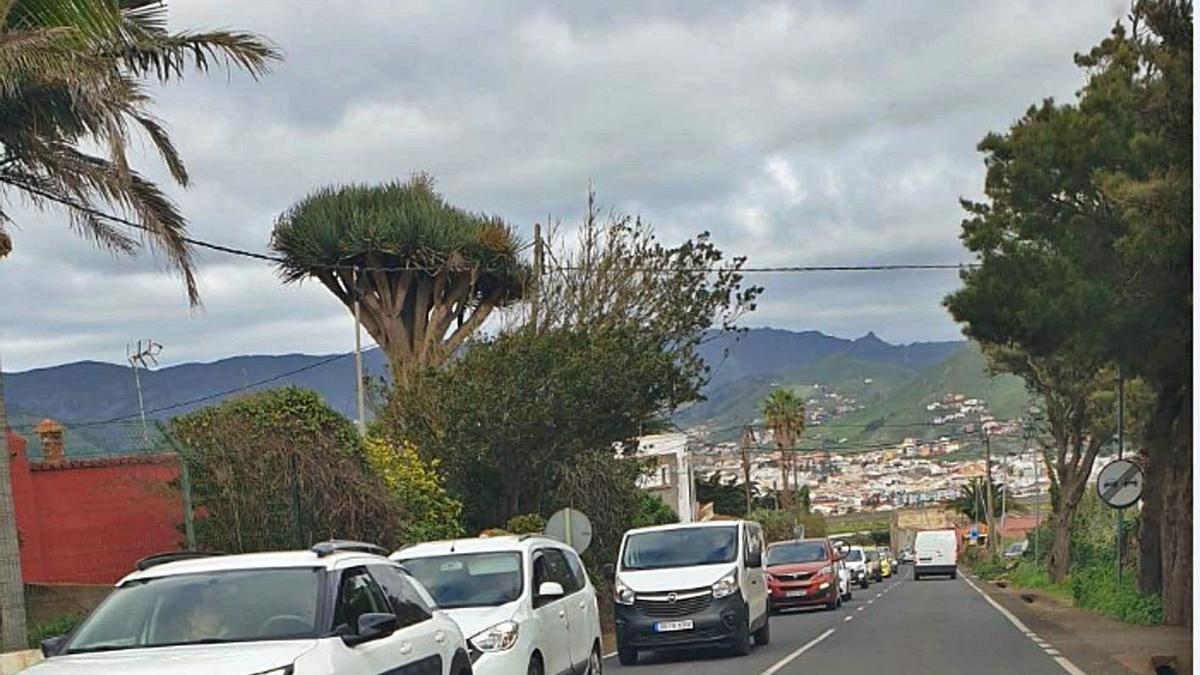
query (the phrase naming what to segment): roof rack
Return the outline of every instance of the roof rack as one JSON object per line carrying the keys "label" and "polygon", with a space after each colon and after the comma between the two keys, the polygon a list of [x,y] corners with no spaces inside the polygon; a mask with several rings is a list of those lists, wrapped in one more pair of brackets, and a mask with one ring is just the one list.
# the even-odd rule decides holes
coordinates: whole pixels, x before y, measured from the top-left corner
{"label": "roof rack", "polygon": [[315,553],[318,557],[325,557],[337,552],[350,552],[367,553],[386,556],[387,552],[383,547],[370,543],[347,540],[330,540],[313,545],[310,550]]}
{"label": "roof rack", "polygon": [[225,555],[224,553],[207,551],[183,550],[181,551],[172,551],[149,555],[138,560],[135,564],[135,568],[139,571],[144,571],[156,566],[172,562]]}

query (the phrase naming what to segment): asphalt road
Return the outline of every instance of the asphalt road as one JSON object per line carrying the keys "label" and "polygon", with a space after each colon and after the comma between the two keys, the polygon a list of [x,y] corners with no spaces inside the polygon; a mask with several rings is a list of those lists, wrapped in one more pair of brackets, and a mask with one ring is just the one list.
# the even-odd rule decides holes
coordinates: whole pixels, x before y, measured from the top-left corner
{"label": "asphalt road", "polygon": [[846,674],[913,675],[1017,673],[1024,675],[1078,675],[1082,673],[1049,646],[1040,646],[1025,626],[1016,626],[961,576],[955,581],[941,578],[912,581],[912,566],[902,566],[899,574],[866,590],[855,588],[853,599],[836,611],[804,610],[771,617],[772,640],[768,646],[754,648],[749,656],[739,658],[705,650],[682,653],[643,653],[637,666],[623,667],[613,657],[605,660],[606,671],[650,675],[784,675],[816,672]]}

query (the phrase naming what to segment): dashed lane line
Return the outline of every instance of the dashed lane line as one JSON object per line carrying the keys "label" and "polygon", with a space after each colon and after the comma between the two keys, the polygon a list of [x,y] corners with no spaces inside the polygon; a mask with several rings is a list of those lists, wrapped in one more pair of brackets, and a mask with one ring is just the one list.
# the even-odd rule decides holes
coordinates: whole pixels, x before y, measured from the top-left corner
{"label": "dashed lane line", "polygon": [[1022,633],[1066,671],[1072,675],[1087,675],[1080,669],[1048,643],[1042,640],[1014,615],[977,586],[967,577],[963,575],[962,579],[974,590],[978,593],[995,609]]}
{"label": "dashed lane line", "polygon": [[849,622],[849,621],[853,620],[854,616],[852,615],[848,615],[842,620],[845,622]]}
{"label": "dashed lane line", "polygon": [[763,675],[773,675],[778,672],[793,661],[834,633],[835,629],[830,628],[823,633],[791,653],[760,674]]}

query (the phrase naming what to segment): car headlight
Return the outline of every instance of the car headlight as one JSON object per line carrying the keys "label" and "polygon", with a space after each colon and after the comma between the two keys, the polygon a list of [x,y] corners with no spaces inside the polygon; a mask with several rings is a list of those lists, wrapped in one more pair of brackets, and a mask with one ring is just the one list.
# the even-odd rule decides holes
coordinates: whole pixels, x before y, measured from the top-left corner
{"label": "car headlight", "polygon": [[622,605],[633,605],[635,598],[635,592],[627,586],[618,578],[615,583],[614,592],[614,603]]}
{"label": "car headlight", "polygon": [[478,633],[469,639],[470,645],[485,653],[505,651],[512,648],[517,642],[519,627],[515,621],[507,620],[494,625]]}
{"label": "car headlight", "polygon": [[829,588],[831,584],[828,582],[824,582],[819,585],[819,590],[825,590]]}
{"label": "car headlight", "polygon": [[733,570],[712,585],[713,598],[721,598],[729,596],[738,591],[737,575],[737,571]]}

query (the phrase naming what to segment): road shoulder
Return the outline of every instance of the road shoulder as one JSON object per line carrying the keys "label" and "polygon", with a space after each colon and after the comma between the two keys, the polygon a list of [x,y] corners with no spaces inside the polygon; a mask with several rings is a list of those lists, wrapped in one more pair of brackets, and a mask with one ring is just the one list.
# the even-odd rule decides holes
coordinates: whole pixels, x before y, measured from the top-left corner
{"label": "road shoulder", "polygon": [[1129,675],[1155,675],[1151,659],[1169,657],[1178,658],[1180,673],[1192,673],[1191,630],[1186,628],[1159,626],[1139,626],[1123,623],[1088,611],[1075,608],[1043,593],[1026,589],[1003,588],[970,574],[969,578],[975,587],[1015,616],[1045,643],[1091,675]]}

